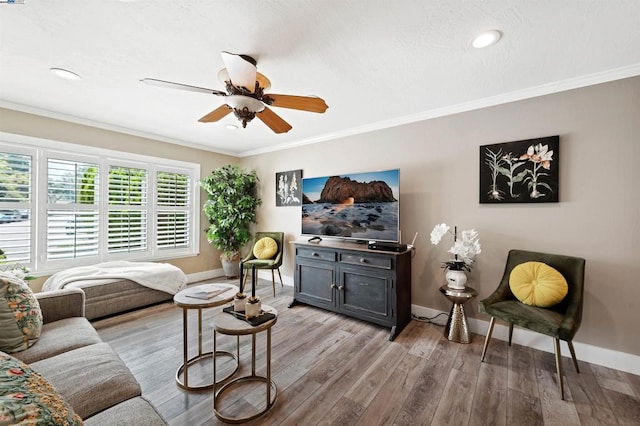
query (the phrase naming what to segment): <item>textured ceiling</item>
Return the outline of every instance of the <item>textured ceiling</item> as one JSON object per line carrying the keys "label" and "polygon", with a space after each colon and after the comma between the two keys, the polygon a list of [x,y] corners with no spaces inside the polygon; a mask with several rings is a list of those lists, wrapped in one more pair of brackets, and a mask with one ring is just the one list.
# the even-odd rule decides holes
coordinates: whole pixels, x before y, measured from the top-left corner
{"label": "textured ceiling", "polygon": [[[26,0],[25,5],[0,5],[0,106],[239,156],[323,140],[557,91],[640,74],[640,0],[493,0],[425,1],[353,0],[242,0]],[[249,54],[258,60],[258,70],[272,81],[271,93],[321,96],[330,107],[324,114],[272,108],[294,127],[289,133],[276,135],[257,119],[234,132],[225,128],[225,123],[238,123],[231,114],[218,123],[200,124],[197,119],[222,104],[221,97],[149,86],[138,81],[148,77],[222,90],[216,74],[223,67],[220,51]],[[469,45],[476,34],[489,29],[501,30],[504,38],[493,47],[477,50]],[[65,81],[47,71],[52,67],[67,68],[82,76],[81,81]]]}

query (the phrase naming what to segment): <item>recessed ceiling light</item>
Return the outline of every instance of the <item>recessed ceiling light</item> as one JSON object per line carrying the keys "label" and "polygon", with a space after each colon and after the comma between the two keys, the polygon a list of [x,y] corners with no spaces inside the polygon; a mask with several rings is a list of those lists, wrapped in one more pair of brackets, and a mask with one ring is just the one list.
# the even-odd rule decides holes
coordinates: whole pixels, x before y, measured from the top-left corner
{"label": "recessed ceiling light", "polygon": [[225,127],[230,130],[237,130],[238,128],[238,126],[234,124],[226,124],[226,126]]}
{"label": "recessed ceiling light", "polygon": [[490,30],[484,32],[474,39],[472,43],[473,47],[478,48],[482,48],[487,47],[496,43],[500,40],[501,36],[500,32],[496,30]]}
{"label": "recessed ceiling light", "polygon": [[50,68],[50,71],[55,75],[61,78],[67,79],[70,80],[78,80],[82,78],[77,74],[71,71],[65,69],[59,68]]}

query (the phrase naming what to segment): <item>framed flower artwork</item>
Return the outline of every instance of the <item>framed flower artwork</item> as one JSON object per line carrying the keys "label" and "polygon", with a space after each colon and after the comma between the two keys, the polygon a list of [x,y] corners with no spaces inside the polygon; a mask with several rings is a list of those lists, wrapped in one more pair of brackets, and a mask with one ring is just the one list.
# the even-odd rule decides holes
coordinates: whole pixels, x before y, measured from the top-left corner
{"label": "framed flower artwork", "polygon": [[276,206],[301,206],[302,192],[301,184],[302,174],[302,169],[276,173]]}
{"label": "framed flower artwork", "polygon": [[559,135],[540,138],[480,146],[480,175],[479,202],[492,204],[515,203],[536,203],[559,202]]}

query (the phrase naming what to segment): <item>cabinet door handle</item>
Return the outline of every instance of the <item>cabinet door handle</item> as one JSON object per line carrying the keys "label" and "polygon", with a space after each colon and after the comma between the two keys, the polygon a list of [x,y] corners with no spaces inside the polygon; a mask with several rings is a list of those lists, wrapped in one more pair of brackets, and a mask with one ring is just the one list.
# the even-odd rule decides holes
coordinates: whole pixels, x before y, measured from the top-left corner
{"label": "cabinet door handle", "polygon": [[344,289],[344,286],[338,286],[338,290],[341,291],[345,290]]}
{"label": "cabinet door handle", "polygon": [[331,288],[335,289],[335,288],[339,287],[335,284],[331,284]]}
{"label": "cabinet door handle", "polygon": [[360,263],[366,263],[369,261],[365,258],[361,258],[360,261]]}
{"label": "cabinet door handle", "polygon": [[312,252],[312,256],[317,257],[318,255],[318,253],[316,252]]}

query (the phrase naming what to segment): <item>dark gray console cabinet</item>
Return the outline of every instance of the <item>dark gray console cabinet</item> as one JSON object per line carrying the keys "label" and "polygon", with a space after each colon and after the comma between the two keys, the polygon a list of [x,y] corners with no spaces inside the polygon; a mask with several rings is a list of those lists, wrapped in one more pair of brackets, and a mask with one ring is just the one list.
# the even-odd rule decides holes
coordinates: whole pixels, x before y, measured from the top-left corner
{"label": "dark gray console cabinet", "polygon": [[391,328],[389,340],[393,340],[411,319],[411,252],[396,253],[367,250],[366,246],[354,244],[323,241],[319,244],[304,242],[294,242],[295,251],[294,299],[290,307],[300,302],[354,317]]}

